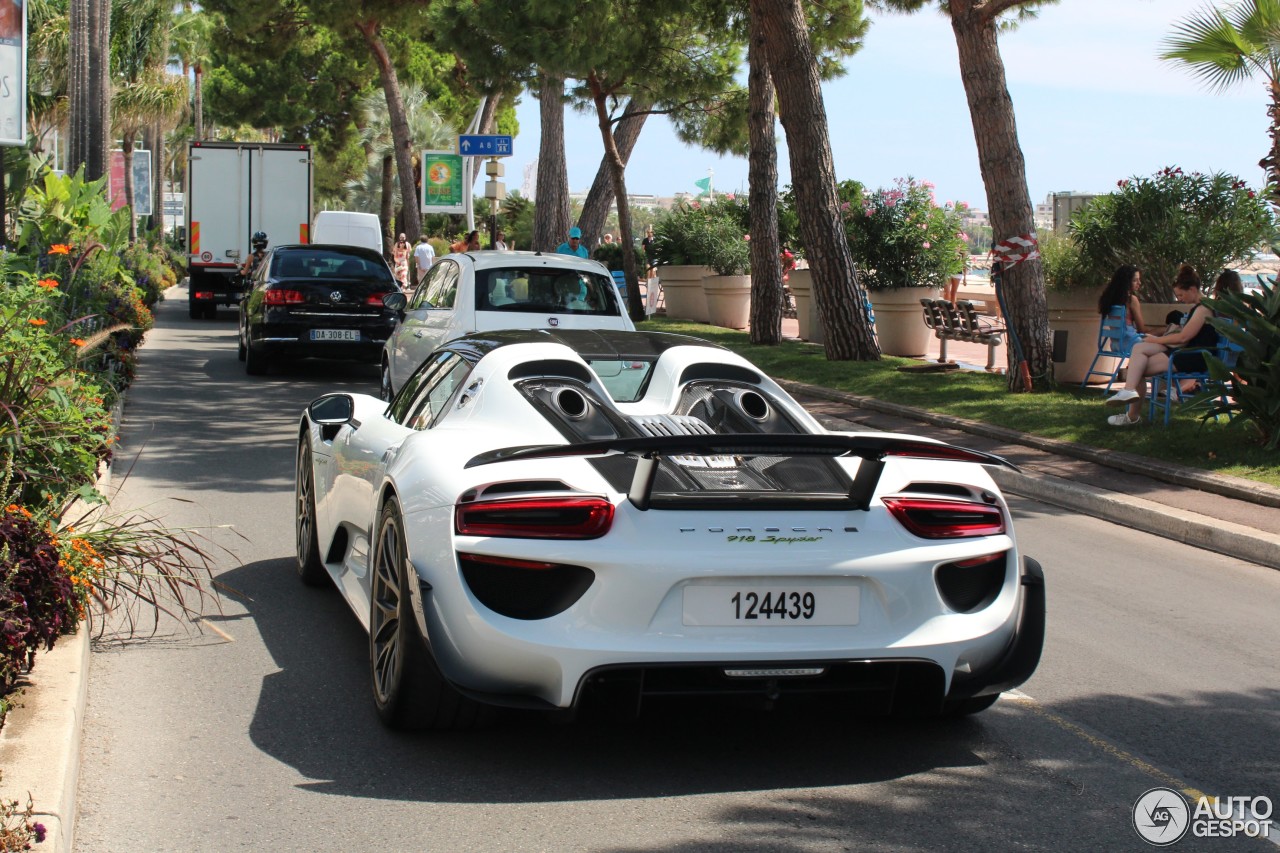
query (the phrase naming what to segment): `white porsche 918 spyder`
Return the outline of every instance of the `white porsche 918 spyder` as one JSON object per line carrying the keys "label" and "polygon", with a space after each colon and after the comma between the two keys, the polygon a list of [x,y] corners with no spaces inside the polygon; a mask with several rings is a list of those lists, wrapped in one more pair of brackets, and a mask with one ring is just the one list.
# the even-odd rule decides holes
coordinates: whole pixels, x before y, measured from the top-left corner
{"label": "white porsche 918 spyder", "polygon": [[636,708],[651,697],[722,696],[768,703],[805,693],[871,713],[964,714],[980,711],[1031,676],[1040,658],[1045,628],[1044,582],[1039,564],[1019,552],[1005,501],[983,466],[1009,464],[997,457],[906,434],[828,432],[768,377],[737,355],[699,339],[653,332],[522,330],[475,334],[446,343],[413,373],[390,404],[372,395],[330,394],[313,401],[301,417],[296,489],[298,568],[305,583],[334,582],[367,630],[375,705],[386,723],[397,728],[458,728],[475,724],[491,706],[570,711],[601,700]]}

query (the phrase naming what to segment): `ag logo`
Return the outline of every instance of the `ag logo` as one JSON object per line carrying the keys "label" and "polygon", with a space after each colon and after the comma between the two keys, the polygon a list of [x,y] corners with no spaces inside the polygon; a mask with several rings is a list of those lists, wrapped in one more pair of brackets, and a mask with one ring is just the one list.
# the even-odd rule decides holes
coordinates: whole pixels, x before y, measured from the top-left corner
{"label": "ag logo", "polygon": [[1190,812],[1185,798],[1178,792],[1170,788],[1158,787],[1147,791],[1134,803],[1132,819],[1134,827],[1143,840],[1153,845],[1162,847],[1172,845],[1184,837],[1190,825]]}

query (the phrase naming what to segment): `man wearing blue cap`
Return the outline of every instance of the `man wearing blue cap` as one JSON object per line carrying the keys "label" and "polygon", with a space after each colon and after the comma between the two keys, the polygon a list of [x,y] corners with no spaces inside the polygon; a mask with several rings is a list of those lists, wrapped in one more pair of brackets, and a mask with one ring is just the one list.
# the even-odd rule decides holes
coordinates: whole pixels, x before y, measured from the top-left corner
{"label": "man wearing blue cap", "polygon": [[582,233],[579,227],[572,227],[568,233],[568,240],[559,246],[556,251],[558,253],[574,255],[584,258],[588,258],[589,254],[588,250],[581,242]]}

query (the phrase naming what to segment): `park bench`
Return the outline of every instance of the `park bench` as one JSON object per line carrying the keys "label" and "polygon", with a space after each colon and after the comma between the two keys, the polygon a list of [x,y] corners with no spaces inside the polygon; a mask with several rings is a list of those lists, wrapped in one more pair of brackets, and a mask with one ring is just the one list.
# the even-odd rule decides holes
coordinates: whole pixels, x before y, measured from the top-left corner
{"label": "park bench", "polygon": [[995,371],[995,347],[1001,345],[1006,328],[977,313],[972,301],[960,300],[954,306],[945,299],[921,299],[925,323],[940,341],[939,363],[947,363],[947,343],[952,340],[984,344],[988,347],[988,357],[985,370]]}

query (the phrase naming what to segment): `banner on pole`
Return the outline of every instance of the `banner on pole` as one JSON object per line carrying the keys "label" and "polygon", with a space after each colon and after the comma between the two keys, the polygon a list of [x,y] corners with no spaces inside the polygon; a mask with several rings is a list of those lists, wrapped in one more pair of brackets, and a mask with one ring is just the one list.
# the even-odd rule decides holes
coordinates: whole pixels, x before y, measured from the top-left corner
{"label": "banner on pole", "polygon": [[[134,150],[132,158],[133,200],[132,207],[134,216],[148,216],[152,214],[152,191],[151,152],[147,150]],[[111,155],[109,186],[112,211],[117,210],[125,205],[124,158],[122,150],[112,150]]]}

